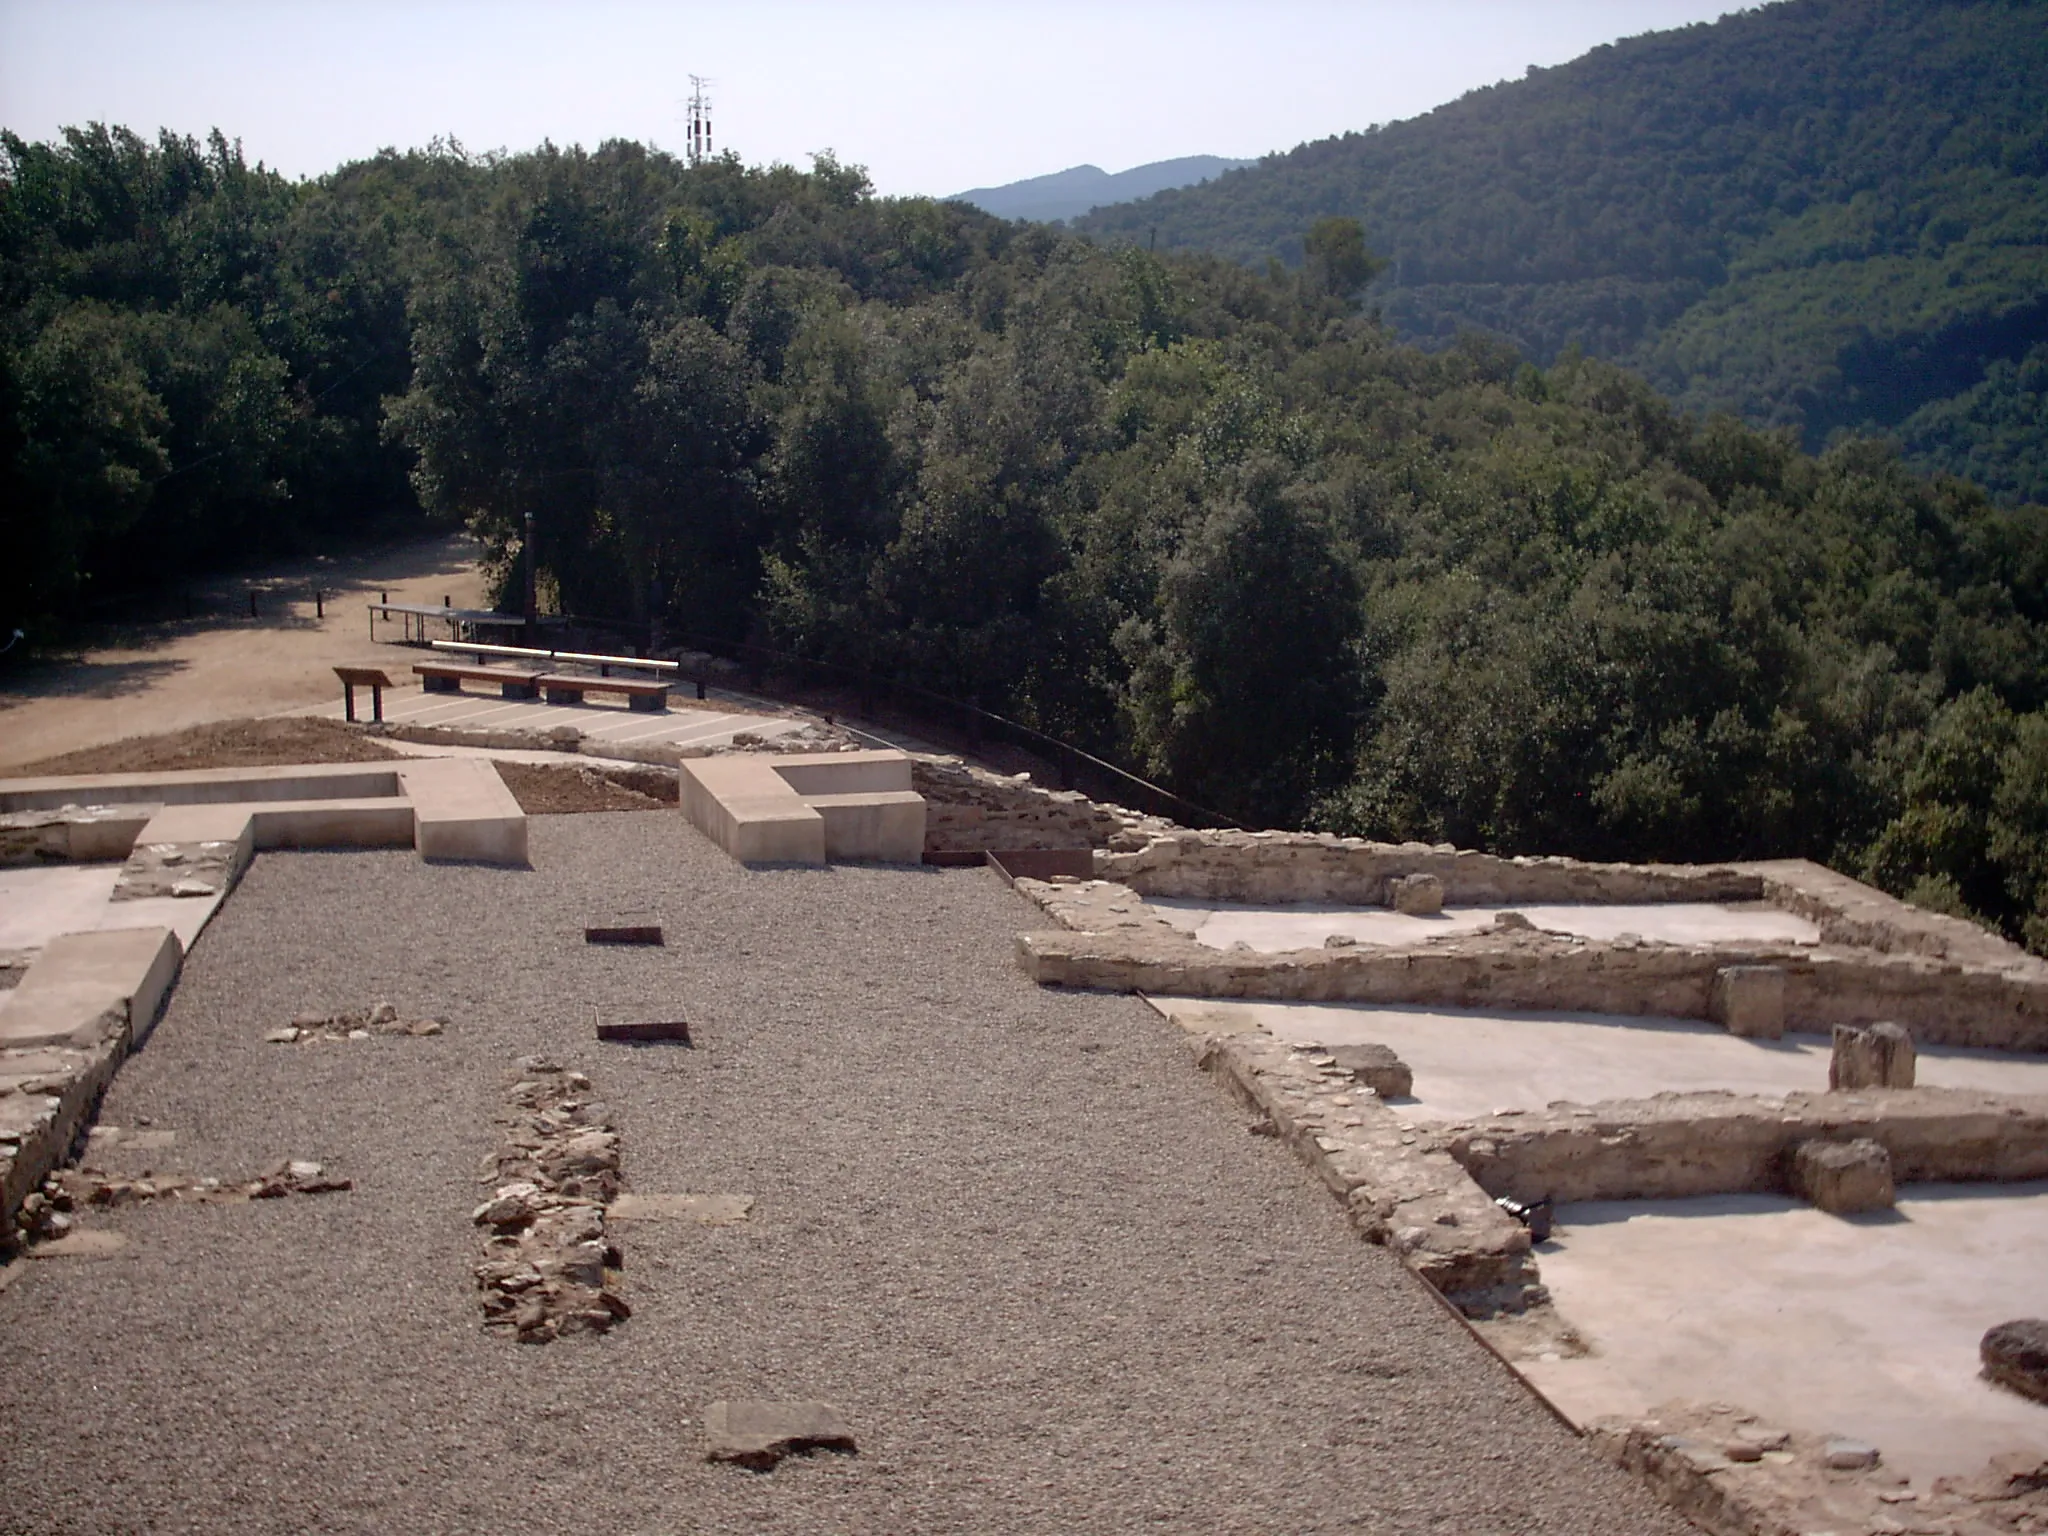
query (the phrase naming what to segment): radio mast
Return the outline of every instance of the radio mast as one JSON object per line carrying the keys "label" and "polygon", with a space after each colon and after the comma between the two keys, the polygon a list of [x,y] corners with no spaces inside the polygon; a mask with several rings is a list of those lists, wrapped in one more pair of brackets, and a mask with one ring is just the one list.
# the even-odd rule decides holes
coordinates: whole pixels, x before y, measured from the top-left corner
{"label": "radio mast", "polygon": [[693,74],[689,76],[692,86],[692,93],[688,102],[688,120],[686,145],[687,162],[692,166],[700,165],[713,154],[712,139],[711,102],[705,90],[712,82],[707,78]]}

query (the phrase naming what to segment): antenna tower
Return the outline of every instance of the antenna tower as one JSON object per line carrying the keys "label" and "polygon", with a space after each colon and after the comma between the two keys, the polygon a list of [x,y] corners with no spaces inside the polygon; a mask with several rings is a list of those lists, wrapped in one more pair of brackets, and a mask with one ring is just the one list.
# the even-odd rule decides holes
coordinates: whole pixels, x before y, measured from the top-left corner
{"label": "antenna tower", "polygon": [[711,103],[705,89],[712,83],[709,79],[693,74],[689,76],[692,86],[692,93],[688,102],[688,120],[686,146],[688,163],[693,166],[699,165],[713,154],[712,140]]}

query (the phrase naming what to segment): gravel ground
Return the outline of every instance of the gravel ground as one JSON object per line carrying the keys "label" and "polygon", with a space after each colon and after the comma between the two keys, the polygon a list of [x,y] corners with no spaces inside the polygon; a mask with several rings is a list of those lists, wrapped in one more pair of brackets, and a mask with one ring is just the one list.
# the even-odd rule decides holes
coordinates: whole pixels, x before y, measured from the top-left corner
{"label": "gravel ground", "polygon": [[[175,1131],[153,1165],[228,1176],[292,1154],[356,1179],[355,1192],[221,1207],[144,1206],[94,1218],[130,1237],[115,1258],[34,1262],[0,1296],[0,1529],[39,1532],[507,1531],[1044,1532],[1679,1532],[1688,1528],[1583,1450],[1379,1251],[1358,1243],[1327,1196],[1192,1066],[1175,1032],[1133,999],[1040,992],[1014,969],[1011,942],[1031,912],[985,870],[741,871],[667,811],[536,820],[533,872],[424,866],[405,853],[265,854],[195,949],[163,1024],[110,1091],[101,1123]],[[755,1195],[754,1220],[728,1229],[618,1223],[632,1318],[611,1335],[527,1348],[482,1331],[469,1273],[480,1239],[467,1221],[515,1056],[537,1048],[591,1074],[621,1129],[630,1188]],[[795,1458],[766,1476],[702,1461],[702,1409],[727,1396],[820,1397],[842,1407],[862,1452]],[[260,1039],[290,1015],[382,1001],[452,1020],[445,1036],[284,1047]],[[597,1046],[591,1010],[610,1018],[690,1016],[697,1048]],[[663,921],[667,949],[586,948],[579,927],[602,922]]]}

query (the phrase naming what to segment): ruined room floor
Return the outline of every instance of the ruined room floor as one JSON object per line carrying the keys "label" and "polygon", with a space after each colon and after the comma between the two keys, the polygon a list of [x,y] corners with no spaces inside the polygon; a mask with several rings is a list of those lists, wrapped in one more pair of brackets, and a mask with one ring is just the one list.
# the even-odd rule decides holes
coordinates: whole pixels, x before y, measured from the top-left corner
{"label": "ruined room floor", "polygon": [[1991,1385],[1978,1375],[1978,1340],[1988,1327],[2017,1316],[2039,1315],[2048,1300],[2048,1181],[1999,1185],[1928,1184],[1903,1186],[1895,1213],[1880,1217],[1837,1218],[1781,1196],[1737,1195],[1670,1201],[1585,1203],[1560,1207],[1558,1237],[1537,1251],[1559,1312],[1593,1347],[1587,1358],[1518,1361],[1533,1383],[1577,1421],[1612,1413],[1638,1416],[1671,1397],[1729,1401],[1782,1424],[1850,1435],[1878,1446],[1887,1465],[1916,1479],[1974,1470],[1991,1454],[2048,1448],[2048,1407]]}
{"label": "ruined room floor", "polygon": [[[1750,1040],[1698,1021],[1573,1013],[1530,1013],[1354,1004],[1255,1002],[1239,1004],[1279,1040],[1330,1045],[1378,1043],[1389,1045],[1414,1073],[1414,1098],[1390,1102],[1405,1115],[1432,1120],[1470,1119],[1504,1109],[1537,1109],[1560,1099],[1585,1104],[1607,1099],[1647,1097],[1660,1092],[1717,1090],[1767,1096],[1826,1089],[1830,1052],[1828,1036],[1796,1033],[1777,1041]],[[1918,1080],[1922,1085],[2048,1095],[2048,1055],[1929,1046],[1918,1052]]]}
{"label": "ruined room floor", "polygon": [[[1227,949],[1237,942],[1262,953],[1321,948],[1329,937],[1341,935],[1371,945],[1409,944],[1486,929],[1505,908],[1496,906],[1448,908],[1435,916],[1410,916],[1386,908],[1317,903],[1259,905],[1207,903],[1169,898],[1146,898],[1159,915],[1212,948]],[[1645,939],[1688,944],[1775,942],[1818,944],[1818,926],[1794,914],[1760,903],[1570,904],[1515,907],[1536,926],[1605,941],[1632,934]]]}

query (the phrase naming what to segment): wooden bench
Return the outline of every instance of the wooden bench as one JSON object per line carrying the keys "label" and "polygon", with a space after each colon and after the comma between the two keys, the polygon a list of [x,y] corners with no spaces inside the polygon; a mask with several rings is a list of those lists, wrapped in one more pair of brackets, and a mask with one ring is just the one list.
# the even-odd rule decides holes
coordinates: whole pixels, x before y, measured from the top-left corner
{"label": "wooden bench", "polygon": [[345,719],[352,724],[357,720],[354,702],[354,687],[365,686],[371,689],[373,701],[373,722],[382,723],[381,693],[384,689],[398,686],[382,670],[376,668],[335,666],[333,670],[344,686],[345,708]]}
{"label": "wooden bench", "polygon": [[666,680],[643,680],[548,673],[539,675],[538,682],[548,703],[555,704],[581,703],[586,693],[593,692],[618,694],[628,698],[630,710],[656,712],[666,710],[670,685]]}
{"label": "wooden bench", "polygon": [[542,673],[535,671],[465,665],[454,663],[423,663],[414,665],[412,670],[420,674],[425,692],[460,693],[462,681],[470,681],[499,684],[504,699],[534,699]]}

